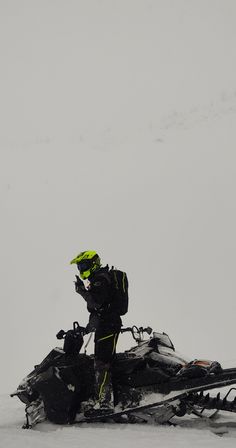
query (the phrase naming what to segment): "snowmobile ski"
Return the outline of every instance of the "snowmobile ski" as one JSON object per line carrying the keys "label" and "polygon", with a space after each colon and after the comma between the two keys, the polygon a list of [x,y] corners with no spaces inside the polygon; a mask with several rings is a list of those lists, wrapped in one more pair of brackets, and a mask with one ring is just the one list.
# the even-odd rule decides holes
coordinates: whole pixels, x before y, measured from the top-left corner
{"label": "snowmobile ski", "polygon": [[107,420],[108,419],[115,419],[122,416],[129,415],[133,413],[137,414],[140,412],[146,411],[153,408],[162,406],[177,401],[183,401],[193,394],[196,393],[217,388],[219,388],[234,384],[236,383],[236,378],[228,378],[228,379],[216,381],[211,381],[207,384],[186,389],[179,391],[175,391],[171,392],[162,399],[159,400],[152,403],[145,404],[130,408],[124,409],[119,409],[114,412],[94,416],[86,417],[83,414],[79,415],[73,423],[89,423]]}

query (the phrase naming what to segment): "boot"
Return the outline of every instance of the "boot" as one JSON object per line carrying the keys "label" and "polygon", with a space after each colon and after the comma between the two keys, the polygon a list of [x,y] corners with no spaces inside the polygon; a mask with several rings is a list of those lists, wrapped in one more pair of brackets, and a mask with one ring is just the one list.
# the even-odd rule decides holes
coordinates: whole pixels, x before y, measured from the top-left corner
{"label": "boot", "polygon": [[95,365],[95,404],[93,408],[86,411],[85,415],[89,417],[92,416],[97,416],[111,414],[114,410],[114,404],[112,383],[111,380],[110,365],[102,364],[99,363],[98,365]]}

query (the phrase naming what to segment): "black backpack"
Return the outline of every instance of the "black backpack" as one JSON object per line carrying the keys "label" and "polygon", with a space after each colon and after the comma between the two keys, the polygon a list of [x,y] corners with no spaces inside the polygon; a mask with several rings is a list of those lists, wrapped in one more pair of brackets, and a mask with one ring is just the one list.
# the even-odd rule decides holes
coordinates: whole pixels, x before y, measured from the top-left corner
{"label": "black backpack", "polygon": [[128,310],[128,304],[129,300],[128,293],[128,281],[126,273],[113,267],[108,271],[110,276],[113,289],[114,299],[116,303],[116,308],[120,316],[122,316],[126,314]]}

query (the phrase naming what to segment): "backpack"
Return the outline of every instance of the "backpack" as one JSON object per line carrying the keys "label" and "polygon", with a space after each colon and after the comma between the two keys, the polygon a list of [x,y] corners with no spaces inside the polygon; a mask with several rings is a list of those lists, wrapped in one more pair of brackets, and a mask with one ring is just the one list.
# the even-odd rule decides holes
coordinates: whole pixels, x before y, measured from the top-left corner
{"label": "backpack", "polygon": [[113,267],[109,270],[109,273],[111,280],[113,292],[114,296],[113,296],[116,303],[116,308],[120,316],[122,316],[126,314],[128,310],[128,304],[129,300],[128,293],[128,281],[126,273]]}

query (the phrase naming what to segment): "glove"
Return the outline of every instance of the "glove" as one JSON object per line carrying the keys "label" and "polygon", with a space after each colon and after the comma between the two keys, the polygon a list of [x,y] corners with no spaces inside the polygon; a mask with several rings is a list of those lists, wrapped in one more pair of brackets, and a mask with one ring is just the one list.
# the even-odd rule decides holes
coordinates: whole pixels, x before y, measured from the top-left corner
{"label": "glove", "polygon": [[90,317],[89,322],[85,328],[87,333],[94,332],[96,329],[98,325],[99,321],[99,317],[97,315],[93,314],[91,314]]}
{"label": "glove", "polygon": [[88,323],[86,327],[85,328],[85,334],[88,334],[95,331],[96,329],[96,328],[92,323]]}
{"label": "glove", "polygon": [[75,284],[75,290],[77,293],[81,293],[81,292],[85,291],[84,285],[82,280],[80,279],[78,275],[76,275],[76,281],[74,282]]}
{"label": "glove", "polygon": [[66,334],[64,330],[60,330],[56,335],[56,338],[59,339],[63,339],[64,335]]}

